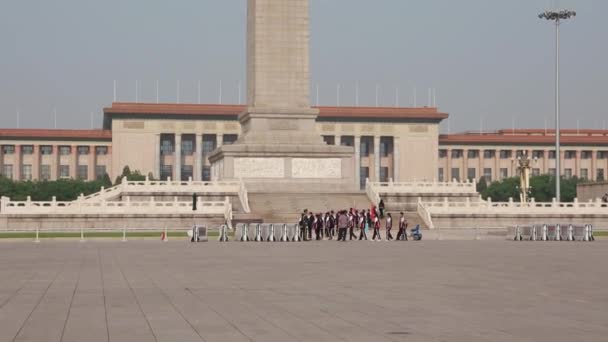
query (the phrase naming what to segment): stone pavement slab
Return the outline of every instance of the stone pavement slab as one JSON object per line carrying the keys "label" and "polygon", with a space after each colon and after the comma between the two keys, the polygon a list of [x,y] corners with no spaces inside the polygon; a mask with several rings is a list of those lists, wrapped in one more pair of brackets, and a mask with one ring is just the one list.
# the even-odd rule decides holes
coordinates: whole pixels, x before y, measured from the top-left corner
{"label": "stone pavement slab", "polygon": [[608,256],[608,240],[590,243],[487,241],[355,242],[262,243],[216,242],[194,244],[174,239],[167,243],[155,241],[86,241],[3,242],[0,247],[0,341],[408,341],[539,341],[604,340],[608,330],[608,271],[601,264]]}

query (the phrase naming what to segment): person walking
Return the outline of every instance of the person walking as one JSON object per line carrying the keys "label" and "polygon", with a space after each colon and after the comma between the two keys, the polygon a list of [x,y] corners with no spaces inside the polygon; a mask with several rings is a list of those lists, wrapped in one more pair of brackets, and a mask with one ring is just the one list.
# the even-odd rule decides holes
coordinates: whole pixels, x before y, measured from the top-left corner
{"label": "person walking", "polygon": [[386,237],[387,241],[389,241],[393,240],[393,237],[391,233],[392,225],[392,217],[390,213],[387,214],[386,225]]}
{"label": "person walking", "polygon": [[[368,222],[367,216],[366,216],[364,212],[361,216],[360,227],[360,233],[359,238],[360,242],[362,239],[368,240],[366,233]],[[370,213],[366,214],[369,215],[369,214]]]}
{"label": "person walking", "polygon": [[384,203],[383,199],[381,199],[379,204],[378,206],[380,215],[380,219],[384,219],[385,204]]}
{"label": "person walking", "polygon": [[301,241],[308,241],[308,213],[306,209],[305,209],[303,214],[302,214],[300,226],[300,235]]}
{"label": "person walking", "polygon": [[[380,221],[378,216],[377,215],[374,219],[373,224],[373,234],[372,241],[382,241],[380,233]],[[375,239],[377,238],[378,240]]]}
{"label": "person walking", "polygon": [[407,228],[408,224],[403,212],[400,213],[401,216],[399,222],[399,229],[396,241],[407,241]]}
{"label": "person walking", "polygon": [[322,228],[323,230],[321,216],[322,215],[318,214],[315,217],[314,222],[314,226],[313,226],[315,234],[315,238],[317,241],[322,240]]}
{"label": "person walking", "polygon": [[347,229],[349,224],[349,222],[347,214],[345,211],[343,211],[339,213],[337,221],[338,229],[338,241],[342,241],[345,242],[346,240]]}
{"label": "person walking", "polygon": [[359,224],[359,215],[358,211],[353,212],[355,213],[351,213],[350,218],[350,223],[348,229],[349,236],[349,240],[357,239],[357,237],[354,232],[356,226],[357,228]]}
{"label": "person walking", "polygon": [[308,240],[312,240],[312,233],[314,222],[314,217],[311,211],[310,213],[309,211],[307,224],[308,234]]}

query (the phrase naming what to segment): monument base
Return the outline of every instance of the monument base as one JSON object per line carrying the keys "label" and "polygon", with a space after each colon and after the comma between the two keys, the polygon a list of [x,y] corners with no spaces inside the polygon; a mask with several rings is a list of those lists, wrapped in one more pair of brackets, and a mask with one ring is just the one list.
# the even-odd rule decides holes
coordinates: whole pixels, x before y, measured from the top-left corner
{"label": "monument base", "polygon": [[237,143],[232,145],[223,145],[210,156],[212,180],[226,180],[241,179],[246,185],[249,192],[274,192],[278,193],[309,192],[354,192],[358,190],[358,183],[355,179],[355,168],[354,151],[353,147],[324,145],[241,144]]}

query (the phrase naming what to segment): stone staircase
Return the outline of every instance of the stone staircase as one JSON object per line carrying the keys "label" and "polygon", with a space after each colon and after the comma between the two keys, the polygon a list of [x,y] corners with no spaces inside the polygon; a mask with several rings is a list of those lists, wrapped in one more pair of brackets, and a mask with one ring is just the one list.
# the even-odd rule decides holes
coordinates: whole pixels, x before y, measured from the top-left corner
{"label": "stone staircase", "polygon": [[265,222],[269,223],[298,222],[302,210],[307,209],[315,213],[322,213],[333,210],[349,209],[350,208],[366,209],[370,208],[370,201],[364,193],[342,193],[338,194],[326,193],[293,193],[289,194],[285,193],[281,194],[261,193],[249,193],[249,202],[252,213],[259,217]]}

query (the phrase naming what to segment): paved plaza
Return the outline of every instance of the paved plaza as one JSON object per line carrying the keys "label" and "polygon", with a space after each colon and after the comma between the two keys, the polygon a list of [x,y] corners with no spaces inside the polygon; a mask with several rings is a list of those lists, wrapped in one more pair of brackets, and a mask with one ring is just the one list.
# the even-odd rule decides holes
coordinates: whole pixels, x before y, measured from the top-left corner
{"label": "paved plaza", "polygon": [[608,242],[580,243],[559,243],[496,241],[450,241],[338,243],[334,241],[302,243],[208,243],[192,244],[174,239],[166,244],[156,241],[88,241],[0,242],[0,341],[363,341],[601,341],[608,335],[608,272],[602,263],[608,258]]}

